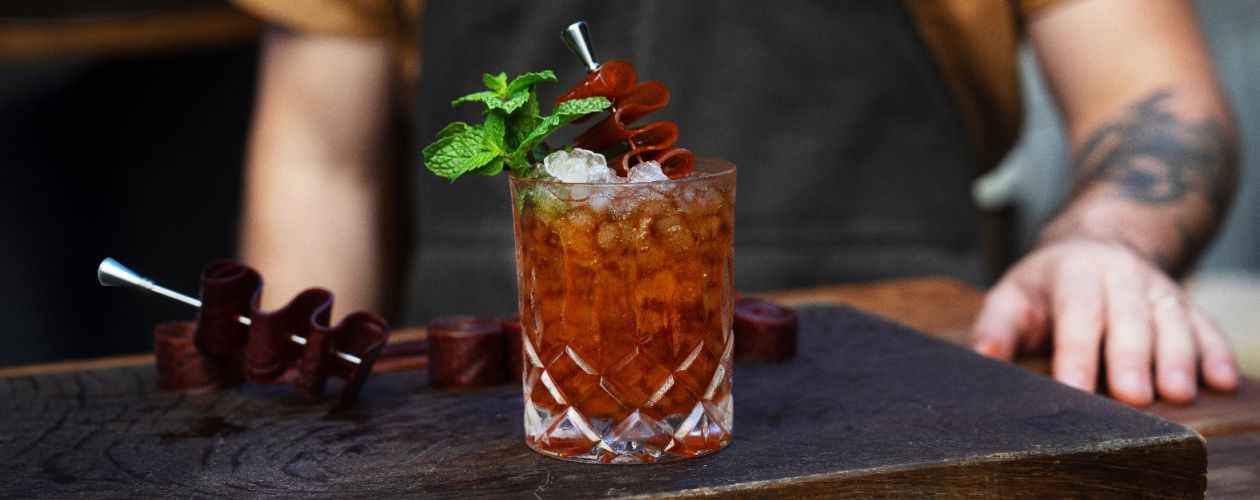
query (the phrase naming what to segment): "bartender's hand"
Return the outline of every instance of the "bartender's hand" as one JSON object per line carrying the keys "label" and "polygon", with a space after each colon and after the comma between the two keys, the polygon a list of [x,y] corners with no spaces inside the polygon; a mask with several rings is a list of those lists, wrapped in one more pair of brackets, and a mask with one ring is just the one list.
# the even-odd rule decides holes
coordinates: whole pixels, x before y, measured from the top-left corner
{"label": "bartender's hand", "polygon": [[1084,391],[1094,391],[1099,372],[1100,348],[1110,395],[1127,404],[1141,407],[1152,402],[1156,390],[1161,398],[1176,402],[1190,402],[1196,395],[1199,373],[1209,389],[1232,392],[1238,385],[1237,369],[1228,344],[1219,329],[1187,298],[1182,288],[1157,266],[1123,244],[1078,239],[1044,245],[1013,267],[989,293],[974,329],[977,351],[998,359],[1011,360],[1016,352],[1040,351],[1053,343],[1053,378]]}
{"label": "bartender's hand", "polygon": [[1235,190],[1238,147],[1234,124],[1217,81],[1190,2],[1182,0],[1078,0],[1047,7],[1027,21],[1027,33],[1063,117],[1074,154],[1072,191],[1063,209],[1041,234],[1037,247],[1009,271],[990,292],[972,333],[977,351],[1009,361],[1017,351],[1053,347],[1053,375],[1059,381],[1087,391],[1095,391],[1102,360],[1110,395],[1130,405],[1146,405],[1156,396],[1181,403],[1195,398],[1200,373],[1208,388],[1227,391],[1237,387],[1236,367],[1221,332],[1190,302],[1173,278],[1188,269],[1219,227]]}

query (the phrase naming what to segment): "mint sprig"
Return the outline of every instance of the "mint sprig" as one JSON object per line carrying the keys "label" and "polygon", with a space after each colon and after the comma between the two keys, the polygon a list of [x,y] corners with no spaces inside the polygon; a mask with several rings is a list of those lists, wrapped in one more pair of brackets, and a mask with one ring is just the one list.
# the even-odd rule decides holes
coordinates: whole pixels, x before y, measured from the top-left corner
{"label": "mint sprig", "polygon": [[577,118],[604,110],[612,104],[605,97],[591,97],[560,102],[548,116],[540,116],[536,85],[542,82],[555,82],[556,78],[550,70],[521,74],[509,83],[504,72],[497,75],[484,74],[482,80],[488,90],[467,95],[452,101],[453,106],[471,102],[480,102],[485,106],[484,122],[480,125],[455,122],[447,125],[437,135],[437,139],[422,151],[426,167],[435,174],[452,181],[465,174],[489,176],[496,175],[506,166],[519,176],[530,176],[530,157],[549,135]]}

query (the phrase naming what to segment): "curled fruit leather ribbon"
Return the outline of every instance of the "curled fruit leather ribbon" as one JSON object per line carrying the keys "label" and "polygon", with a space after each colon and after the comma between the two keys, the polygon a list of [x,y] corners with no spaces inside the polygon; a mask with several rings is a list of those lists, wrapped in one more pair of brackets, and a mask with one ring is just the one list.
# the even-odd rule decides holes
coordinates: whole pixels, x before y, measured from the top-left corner
{"label": "curled fruit leather ribbon", "polygon": [[[233,260],[215,260],[204,269],[202,277],[202,305],[192,339],[200,354],[226,367],[239,362],[246,380],[259,384],[275,382],[292,369],[297,394],[314,399],[322,394],[329,377],[339,377],[345,381],[333,410],[353,402],[372,370],[373,365],[386,343],[390,331],[387,323],[377,315],[365,312],[353,312],[335,326],[329,326],[334,297],[328,290],[314,288],[303,291],[282,308],[274,311],[261,311],[259,307],[263,283],[260,275],[253,269]],[[362,362],[356,364],[336,356],[338,351],[358,357]],[[251,326],[242,325],[237,319],[242,316],[251,318]],[[294,342],[291,335],[305,339],[305,346]]]}
{"label": "curled fruit leather ribbon", "polygon": [[574,139],[573,146],[602,153],[609,159],[608,165],[624,177],[630,167],[646,161],[657,161],[665,175],[672,179],[684,177],[694,168],[695,155],[687,149],[673,147],[679,136],[678,126],[670,121],[659,121],[633,128],[629,127],[643,117],[665,106],[669,100],[669,89],[659,81],[638,82],[636,70],[628,62],[611,59],[561,96],[556,102],[599,96],[607,97],[611,102],[610,114]]}
{"label": "curled fruit leather ribbon", "polygon": [[187,394],[200,394],[212,392],[241,383],[244,377],[239,362],[236,358],[217,359],[202,355],[195,346],[194,339],[197,324],[186,321],[173,321],[159,324],[154,328],[154,348],[158,387],[163,390],[181,392]]}

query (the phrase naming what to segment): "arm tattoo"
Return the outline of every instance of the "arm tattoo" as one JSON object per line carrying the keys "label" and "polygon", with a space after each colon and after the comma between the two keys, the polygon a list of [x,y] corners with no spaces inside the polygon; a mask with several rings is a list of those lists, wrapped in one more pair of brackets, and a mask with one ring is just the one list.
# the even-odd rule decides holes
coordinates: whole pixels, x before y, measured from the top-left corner
{"label": "arm tattoo", "polygon": [[1232,168],[1235,150],[1222,126],[1217,120],[1209,118],[1200,124],[1188,124],[1162,106],[1174,93],[1169,90],[1161,90],[1133,106],[1126,117],[1104,126],[1090,137],[1073,159],[1076,175],[1073,192],[1078,193],[1096,182],[1105,182],[1113,186],[1125,197],[1136,202],[1151,205],[1177,204],[1193,193],[1200,192],[1207,196],[1215,215],[1219,215],[1227,207],[1233,191]]}
{"label": "arm tattoo", "polygon": [[1154,256],[1167,268],[1178,268],[1188,264],[1202,247],[1229,206],[1234,190],[1237,147],[1219,120],[1210,117],[1197,124],[1188,123],[1164,107],[1174,91],[1163,89],[1136,103],[1124,117],[1103,126],[1087,140],[1073,158],[1075,173],[1071,199],[1102,183],[1112,188],[1124,199],[1154,208],[1178,206],[1193,196],[1202,196],[1210,210],[1204,223],[1195,224],[1181,218],[1175,222],[1181,248],[1175,255]]}

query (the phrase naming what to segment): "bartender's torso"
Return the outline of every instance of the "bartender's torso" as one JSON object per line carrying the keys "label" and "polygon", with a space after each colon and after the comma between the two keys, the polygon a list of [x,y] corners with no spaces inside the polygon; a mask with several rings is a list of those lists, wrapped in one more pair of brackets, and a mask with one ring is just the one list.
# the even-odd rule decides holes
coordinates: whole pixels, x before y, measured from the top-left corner
{"label": "bartender's torso", "polygon": [[[670,119],[680,125],[680,146],[739,165],[736,228],[736,288],[751,291],[916,275],[950,275],[971,280],[981,279],[979,217],[969,198],[969,186],[976,170],[960,113],[910,15],[900,2],[750,1],[627,2],[462,0],[435,0],[428,3],[423,30],[424,71],[419,84],[418,143],[427,144],[444,124],[454,120],[479,121],[475,107],[452,109],[449,100],[478,89],[482,72],[555,70],[561,83],[539,89],[545,103],[582,77],[581,64],[559,43],[558,32],[574,19],[589,22],[597,59],[623,58],[638,67],[640,79],[662,80],[671,90],[671,103],[645,120]],[[408,281],[404,321],[423,322],[441,313],[506,314],[516,306],[511,206],[505,177],[463,178],[452,184],[418,169],[410,169],[417,238]]]}

